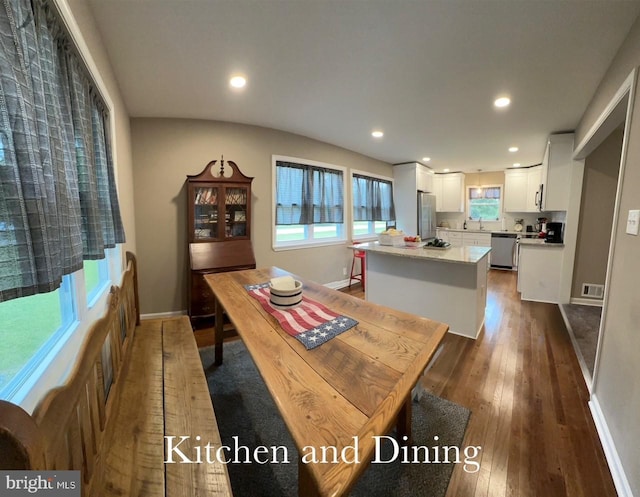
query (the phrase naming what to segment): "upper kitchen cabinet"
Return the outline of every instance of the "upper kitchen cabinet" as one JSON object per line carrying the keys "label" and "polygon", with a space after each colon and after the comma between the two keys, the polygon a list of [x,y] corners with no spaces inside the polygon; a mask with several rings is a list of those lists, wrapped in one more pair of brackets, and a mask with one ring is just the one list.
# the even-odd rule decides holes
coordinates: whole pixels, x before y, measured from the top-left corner
{"label": "upper kitchen cabinet", "polygon": [[433,192],[433,173],[428,167],[416,162],[395,164],[393,168],[394,172],[394,188],[398,188],[405,192],[410,191]]}
{"label": "upper kitchen cabinet", "polygon": [[541,195],[541,187],[543,175],[543,167],[539,165],[526,168],[510,169],[505,170],[504,207],[504,212],[538,212]]}
{"label": "upper kitchen cabinet", "polygon": [[567,193],[567,189],[571,182],[573,158],[572,160],[574,141],[574,133],[564,133],[560,134],[550,135],[548,140],[542,167],[542,177],[543,191],[541,201],[540,210],[547,211],[566,211],[569,207],[569,196]]}
{"label": "upper kitchen cabinet", "polygon": [[417,233],[417,191],[433,193],[433,172],[425,166],[416,162],[395,164],[393,168],[394,186],[394,199],[397,227],[411,234]]}
{"label": "upper kitchen cabinet", "polygon": [[464,212],[464,195],[465,177],[463,173],[440,173],[433,176],[433,191],[436,196],[436,212]]}

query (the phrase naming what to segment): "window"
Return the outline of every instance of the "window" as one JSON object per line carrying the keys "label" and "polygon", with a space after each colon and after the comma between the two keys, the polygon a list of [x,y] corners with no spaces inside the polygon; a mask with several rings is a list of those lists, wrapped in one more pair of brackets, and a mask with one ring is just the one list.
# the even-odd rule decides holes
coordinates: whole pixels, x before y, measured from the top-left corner
{"label": "window", "polygon": [[85,260],[83,263],[83,267],[86,297],[88,307],[92,307],[97,299],[105,288],[109,283],[108,263],[107,258],[104,258],[99,260]]}
{"label": "window", "polygon": [[76,319],[77,312],[73,297],[73,276],[65,276],[60,287],[54,291],[11,300],[0,303],[0,371],[0,398],[6,398],[19,387],[41,362],[48,349],[69,329]]}
{"label": "window", "polygon": [[[84,269],[63,277],[61,286],[55,291],[0,302],[0,398],[19,403],[25,408],[38,402],[41,394],[56,384],[49,374],[42,374],[59,358],[55,353],[69,344],[77,350],[81,346],[84,335],[94,321],[102,315],[105,307],[112,274],[120,274],[122,270],[120,247],[106,249],[106,258],[96,261],[85,261]],[[62,359],[61,364],[53,366],[54,370],[64,373],[76,354],[72,352]],[[42,381],[54,383],[40,388],[40,392],[31,390]],[[29,397],[25,405],[24,398]]]}
{"label": "window", "polygon": [[393,200],[393,183],[392,179],[378,176],[358,171],[352,171],[352,196],[353,214],[352,237],[356,239],[370,238],[385,230],[388,223],[395,220],[395,210]]}
{"label": "window", "polygon": [[501,185],[489,185],[491,186],[473,187],[467,187],[467,208],[468,218],[472,220],[476,220],[497,221],[501,219],[502,207]]}
{"label": "window", "polygon": [[[57,11],[56,2],[39,1],[35,2],[7,2],[0,8],[6,21],[7,42],[1,70],[3,86],[0,110],[4,118],[0,126],[0,397],[21,405],[28,411],[33,409],[43,393],[60,384],[68,372],[89,328],[105,309],[110,273],[117,274],[122,270],[119,244],[125,242],[116,189],[111,137],[113,122],[110,112],[113,105],[101,86],[92,79],[92,57],[83,49],[73,50],[76,38],[66,30],[65,13]],[[28,64],[22,63],[24,54],[28,54]]]}
{"label": "window", "polygon": [[273,249],[301,248],[308,246],[339,243],[346,240],[344,217],[345,168],[338,166],[301,159],[273,155],[272,161],[274,190],[274,206]]}

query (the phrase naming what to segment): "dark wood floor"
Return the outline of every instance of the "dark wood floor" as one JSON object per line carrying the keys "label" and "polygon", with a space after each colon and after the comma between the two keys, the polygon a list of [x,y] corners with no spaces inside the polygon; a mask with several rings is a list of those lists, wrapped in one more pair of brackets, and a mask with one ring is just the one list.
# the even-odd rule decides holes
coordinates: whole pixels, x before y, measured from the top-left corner
{"label": "dark wood floor", "polygon": [[[466,473],[460,465],[456,466],[446,497],[550,497],[557,496],[580,497],[604,497],[617,495],[587,403],[589,396],[577,359],[558,307],[550,304],[522,302],[516,290],[516,273],[491,270],[489,275],[486,320],[484,330],[476,341],[450,334],[445,337],[442,349],[423,379],[425,387],[432,393],[469,408],[472,413],[463,444],[482,446],[480,469],[477,473]],[[362,287],[354,285],[348,292],[364,298]]]}

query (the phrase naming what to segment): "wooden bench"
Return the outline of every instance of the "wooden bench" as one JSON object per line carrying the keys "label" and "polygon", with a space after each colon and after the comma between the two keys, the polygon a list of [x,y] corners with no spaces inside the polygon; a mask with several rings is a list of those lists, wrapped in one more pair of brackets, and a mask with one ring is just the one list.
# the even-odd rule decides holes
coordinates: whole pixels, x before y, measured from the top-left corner
{"label": "wooden bench", "polygon": [[221,444],[209,391],[188,317],[139,321],[136,263],[134,255],[127,252],[127,267],[120,287],[112,287],[106,314],[95,323],[86,338],[73,370],[65,384],[49,392],[30,415],[18,406],[0,400],[0,469],[49,470],[75,469],[82,472],[82,496],[231,496],[231,488],[226,467],[223,463],[179,464],[180,458],[171,458],[177,463],[165,464],[165,436],[177,436],[174,446],[183,437],[191,437],[180,445],[180,451],[193,459],[194,446],[205,446],[208,442],[215,449]]}

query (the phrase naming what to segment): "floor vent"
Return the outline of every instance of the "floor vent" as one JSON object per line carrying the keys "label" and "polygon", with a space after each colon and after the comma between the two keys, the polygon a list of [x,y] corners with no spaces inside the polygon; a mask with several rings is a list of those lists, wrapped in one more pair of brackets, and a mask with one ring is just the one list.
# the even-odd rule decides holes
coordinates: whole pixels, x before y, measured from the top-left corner
{"label": "floor vent", "polygon": [[582,286],[582,297],[600,298],[599,299],[603,298],[604,290],[604,285],[595,284],[589,283],[584,283]]}

